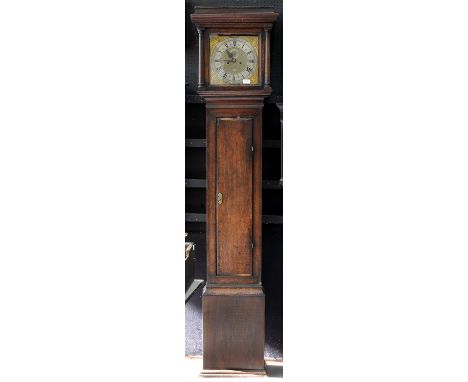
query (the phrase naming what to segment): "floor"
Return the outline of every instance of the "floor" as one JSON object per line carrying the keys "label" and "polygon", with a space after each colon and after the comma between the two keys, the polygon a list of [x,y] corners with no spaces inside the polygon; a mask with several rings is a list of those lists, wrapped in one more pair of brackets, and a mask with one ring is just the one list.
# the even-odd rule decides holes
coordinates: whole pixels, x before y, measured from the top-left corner
{"label": "floor", "polygon": [[199,374],[202,369],[202,357],[185,357],[185,382],[202,381],[200,380],[211,381],[227,381],[248,380],[249,382],[260,381],[265,381],[266,378],[283,378],[283,362],[278,360],[266,360],[267,377],[232,378],[213,378],[215,377],[206,378],[200,377]]}

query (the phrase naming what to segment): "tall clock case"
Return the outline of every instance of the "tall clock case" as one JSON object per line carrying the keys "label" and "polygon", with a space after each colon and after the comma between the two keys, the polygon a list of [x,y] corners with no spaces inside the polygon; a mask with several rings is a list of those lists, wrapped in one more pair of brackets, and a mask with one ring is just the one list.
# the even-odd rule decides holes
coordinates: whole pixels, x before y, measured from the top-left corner
{"label": "tall clock case", "polygon": [[197,10],[191,16],[199,34],[199,65],[198,92],[206,101],[207,152],[206,157],[207,283],[203,295],[203,369],[209,374],[214,371],[219,374],[222,370],[254,370],[259,373],[264,373],[265,296],[261,281],[262,249],[262,112],[265,98],[273,91],[269,85],[269,41],[270,31],[278,15],[270,9],[205,8]]}
{"label": "tall clock case", "polygon": [[[263,221],[262,230],[262,283],[266,295],[265,306],[266,311],[265,330],[265,357],[282,358],[282,316],[282,292],[283,288],[282,271],[282,227],[283,193],[280,180],[281,176],[281,135],[280,112],[277,103],[282,101],[282,0],[238,0],[235,5],[261,7],[266,5],[272,8],[279,15],[274,27],[271,31],[270,57],[271,67],[270,73],[273,95],[266,99],[262,114],[263,126],[262,173],[263,177],[262,206]],[[196,6],[232,6],[233,2],[229,0],[186,0],[185,78],[186,88],[186,160],[186,230],[189,234],[190,240],[196,242],[198,255],[195,271],[196,278],[206,279],[206,207],[206,111],[203,97],[197,95],[199,75],[198,71],[199,61],[199,33],[191,18]],[[191,318],[188,323],[190,329],[186,329],[186,355],[202,355],[201,306],[201,289],[186,306]]]}

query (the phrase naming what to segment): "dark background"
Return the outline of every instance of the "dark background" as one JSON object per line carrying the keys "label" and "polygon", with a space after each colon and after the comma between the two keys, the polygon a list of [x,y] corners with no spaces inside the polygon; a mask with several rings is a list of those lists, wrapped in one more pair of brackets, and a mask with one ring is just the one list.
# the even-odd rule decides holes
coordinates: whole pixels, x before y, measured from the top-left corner
{"label": "dark background", "polygon": [[[279,180],[281,176],[281,131],[280,114],[277,103],[282,101],[282,1],[197,1],[186,1],[185,10],[186,35],[185,42],[185,86],[186,90],[185,105],[185,136],[186,140],[185,159],[185,175],[186,181],[185,204],[187,241],[195,242],[195,253],[196,259],[195,278],[206,279],[205,212],[205,204],[206,190],[203,182],[206,178],[205,151],[202,140],[206,139],[205,126],[205,109],[202,99],[196,95],[198,64],[198,42],[196,30],[190,20],[190,15],[196,6],[236,6],[273,7],[280,15],[271,33],[271,85],[273,89],[272,96],[266,99],[263,114],[263,178],[264,182],[262,207],[263,211],[263,227],[262,281],[266,296],[265,357],[282,358],[283,354],[283,278],[282,269],[283,247],[282,234],[283,192]],[[186,340],[185,351],[186,355],[202,355],[201,300],[202,288],[199,288],[186,305]]]}

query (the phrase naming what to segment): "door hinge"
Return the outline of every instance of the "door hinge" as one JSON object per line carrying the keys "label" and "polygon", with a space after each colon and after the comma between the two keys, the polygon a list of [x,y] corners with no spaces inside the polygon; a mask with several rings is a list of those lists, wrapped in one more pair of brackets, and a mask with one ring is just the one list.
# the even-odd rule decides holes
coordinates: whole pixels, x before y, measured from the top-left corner
{"label": "door hinge", "polygon": [[252,144],[251,149],[252,153],[254,150],[254,146]]}
{"label": "door hinge", "polygon": [[254,249],[254,242],[252,242],[251,245],[252,249]]}

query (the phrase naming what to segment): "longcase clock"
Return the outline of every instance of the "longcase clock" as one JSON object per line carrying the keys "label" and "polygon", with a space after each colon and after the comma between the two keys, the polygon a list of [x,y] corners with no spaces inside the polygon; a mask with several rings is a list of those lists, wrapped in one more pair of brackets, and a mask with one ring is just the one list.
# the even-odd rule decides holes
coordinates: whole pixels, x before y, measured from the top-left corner
{"label": "longcase clock", "polygon": [[199,35],[199,56],[198,93],[206,100],[207,160],[207,281],[202,297],[203,315],[203,375],[215,375],[247,373],[261,374],[265,372],[264,354],[265,320],[265,298],[261,281],[262,227],[262,111],[265,98],[271,94],[270,79],[270,31],[278,16],[271,8],[219,8],[197,7],[191,16]]}

